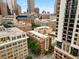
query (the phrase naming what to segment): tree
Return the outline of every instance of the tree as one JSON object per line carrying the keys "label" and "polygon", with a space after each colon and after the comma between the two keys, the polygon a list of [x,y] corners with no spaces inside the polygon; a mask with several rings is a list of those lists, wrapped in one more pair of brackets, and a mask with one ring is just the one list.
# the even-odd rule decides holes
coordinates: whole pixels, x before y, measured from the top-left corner
{"label": "tree", "polygon": [[32,59],[32,56],[28,56],[24,59]]}
{"label": "tree", "polygon": [[4,23],[0,24],[2,25],[6,28],[14,27],[14,24],[11,22],[6,22],[8,23]]}
{"label": "tree", "polygon": [[37,25],[34,23],[32,23],[32,29],[33,29],[40,26],[41,25]]}
{"label": "tree", "polygon": [[37,40],[31,39],[29,43],[28,44],[31,51],[34,55],[40,55],[41,49],[39,44]]}

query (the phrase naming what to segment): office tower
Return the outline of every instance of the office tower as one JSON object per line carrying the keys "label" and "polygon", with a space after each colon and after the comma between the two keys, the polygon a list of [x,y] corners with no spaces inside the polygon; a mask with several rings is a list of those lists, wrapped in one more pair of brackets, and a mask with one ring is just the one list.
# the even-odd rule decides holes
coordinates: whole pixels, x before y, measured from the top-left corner
{"label": "office tower", "polygon": [[17,29],[19,28],[13,27],[15,28],[7,28],[7,29],[2,26],[0,26],[0,59],[25,59],[28,55],[28,50],[27,41],[28,37],[25,32],[22,32],[24,31]]}
{"label": "office tower", "polygon": [[21,6],[17,4],[16,3],[16,7],[15,11],[16,15],[20,15],[21,13]]}
{"label": "office tower", "polygon": [[35,4],[35,0],[27,0],[27,6],[28,4],[27,12],[30,13],[34,13]]}
{"label": "office tower", "polygon": [[39,17],[39,8],[35,8],[35,13],[36,17]]}
{"label": "office tower", "polygon": [[2,1],[4,0],[0,0],[0,15],[4,16],[8,15],[8,13],[7,10],[8,12],[7,5],[7,4]]}
{"label": "office tower", "polygon": [[2,0],[0,0],[0,16],[2,14],[1,10]]}
{"label": "office tower", "polygon": [[57,0],[56,3],[56,11],[57,19],[56,34],[57,35],[56,42],[57,40],[54,53],[54,59],[79,59],[79,0]]}
{"label": "office tower", "polygon": [[10,10],[11,14],[15,13],[16,5],[16,0],[7,0],[7,3]]}

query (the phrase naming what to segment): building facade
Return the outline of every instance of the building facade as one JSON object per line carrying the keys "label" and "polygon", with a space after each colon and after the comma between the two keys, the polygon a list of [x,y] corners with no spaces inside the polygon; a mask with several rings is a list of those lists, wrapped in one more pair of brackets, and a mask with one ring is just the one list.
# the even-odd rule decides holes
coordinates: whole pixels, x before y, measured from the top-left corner
{"label": "building facade", "polygon": [[28,37],[25,32],[22,31],[14,27],[15,28],[9,28],[7,29],[3,27],[0,27],[0,59],[25,59],[28,55],[28,50],[27,41]]}
{"label": "building facade", "polygon": [[41,26],[34,29],[34,30],[45,35],[51,33],[52,32],[52,28],[48,26]]}
{"label": "building facade", "polygon": [[56,44],[54,54],[54,59],[79,59],[79,38],[78,40],[79,36],[79,28],[78,30],[79,26],[79,11],[78,13],[79,9],[79,0],[56,0],[56,10],[55,8],[56,11],[57,19],[56,34],[57,35],[56,38],[57,36],[56,41],[57,41]]}
{"label": "building facade", "polygon": [[26,11],[29,13],[34,13],[35,7],[35,0],[27,0],[28,9],[27,7],[28,10]]}
{"label": "building facade", "polygon": [[48,51],[51,45],[51,38],[49,36],[45,35],[42,34],[36,31],[30,31],[26,33],[28,34],[27,35],[31,38],[38,41],[39,44],[41,48],[41,53],[43,53],[43,54]]}
{"label": "building facade", "polygon": [[31,16],[22,15],[18,15],[16,18],[19,23],[21,21],[27,23],[31,23],[32,25],[33,20]]}
{"label": "building facade", "polygon": [[4,0],[0,0],[0,15],[4,16],[8,15],[8,11],[7,4],[2,1]]}

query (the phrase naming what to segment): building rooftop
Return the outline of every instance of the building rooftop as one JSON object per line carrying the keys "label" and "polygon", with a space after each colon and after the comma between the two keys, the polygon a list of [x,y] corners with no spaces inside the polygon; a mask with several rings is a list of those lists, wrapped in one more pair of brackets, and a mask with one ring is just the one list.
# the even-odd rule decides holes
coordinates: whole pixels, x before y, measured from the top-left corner
{"label": "building rooftop", "polygon": [[19,26],[32,26],[32,24],[31,23],[27,23],[27,24],[21,21],[16,25]]}
{"label": "building rooftop", "polygon": [[50,29],[50,27],[48,26],[41,26],[34,29],[43,29],[41,28],[46,29]]}
{"label": "building rooftop", "polygon": [[15,27],[11,28],[8,28],[0,27],[0,45],[7,42],[7,43],[11,41],[14,41],[9,37],[16,37],[21,35],[25,35],[26,33],[19,29]]}
{"label": "building rooftop", "polygon": [[21,18],[31,18],[31,16],[22,15],[18,15],[16,18],[16,19]]}
{"label": "building rooftop", "polygon": [[41,38],[45,38],[45,39],[49,37],[47,36],[42,34],[36,31],[29,31],[29,32],[34,34],[35,35],[36,35]]}
{"label": "building rooftop", "polygon": [[69,56],[74,59],[76,59],[76,58],[67,52],[63,51],[65,50],[59,49],[59,48],[55,46],[55,50],[56,49],[61,52]]}
{"label": "building rooftop", "polygon": [[19,29],[15,27],[13,28],[8,28],[3,31],[0,31],[0,38],[4,36],[16,36],[20,34],[25,33]]}

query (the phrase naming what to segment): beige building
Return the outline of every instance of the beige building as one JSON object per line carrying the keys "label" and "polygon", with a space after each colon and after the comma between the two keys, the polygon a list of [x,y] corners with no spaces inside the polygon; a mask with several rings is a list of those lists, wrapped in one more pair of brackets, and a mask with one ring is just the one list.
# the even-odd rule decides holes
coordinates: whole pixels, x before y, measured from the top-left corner
{"label": "beige building", "polygon": [[42,34],[36,31],[31,31],[27,32],[27,34],[29,37],[34,39],[38,41],[40,45],[41,49],[41,52],[44,53],[49,50],[49,48],[51,45],[51,38],[49,36],[45,35]]}
{"label": "beige building", "polygon": [[33,21],[32,17],[31,16],[23,15],[18,15],[16,18],[18,22],[23,21],[21,22],[28,23],[32,23]]}
{"label": "beige building", "polygon": [[2,22],[2,15],[0,15],[0,25]]}
{"label": "beige building", "polygon": [[16,3],[17,5],[16,0],[7,0],[8,7],[10,11],[11,15],[12,14],[16,11]]}
{"label": "beige building", "polygon": [[36,18],[35,20],[34,18],[34,23],[41,26],[48,26],[49,24],[49,20],[51,19],[42,19]]}
{"label": "beige building", "polygon": [[2,18],[2,22],[5,23],[11,22],[16,25],[17,24],[16,15],[15,14],[13,15],[8,15]]}
{"label": "beige building", "polygon": [[42,11],[42,13],[40,15],[40,19],[50,19],[50,12]]}
{"label": "beige building", "polygon": [[54,20],[49,20],[48,26],[52,28],[54,32],[55,30],[56,32],[56,21],[57,23],[56,19],[52,19]]}
{"label": "beige building", "polygon": [[30,23],[18,22],[16,26],[18,28],[24,31],[25,32],[32,30],[32,24]]}
{"label": "beige building", "polygon": [[16,15],[20,15],[21,13],[21,6],[17,4],[16,3],[16,7],[15,11]]}
{"label": "beige building", "polygon": [[47,26],[40,26],[42,27],[38,27],[34,29],[36,31],[45,35],[51,33],[52,32],[52,28]]}
{"label": "beige building", "polygon": [[35,16],[38,17],[39,17],[39,8],[35,8]]}
{"label": "beige building", "polygon": [[54,54],[54,58],[51,59],[79,59],[79,0],[56,0],[56,12],[57,18],[56,33],[56,44]]}
{"label": "beige building", "polygon": [[27,40],[28,38],[25,32],[22,31],[17,28],[13,27],[15,28],[7,28],[7,29],[3,27],[0,27],[0,59],[25,59],[28,55],[28,51]]}

